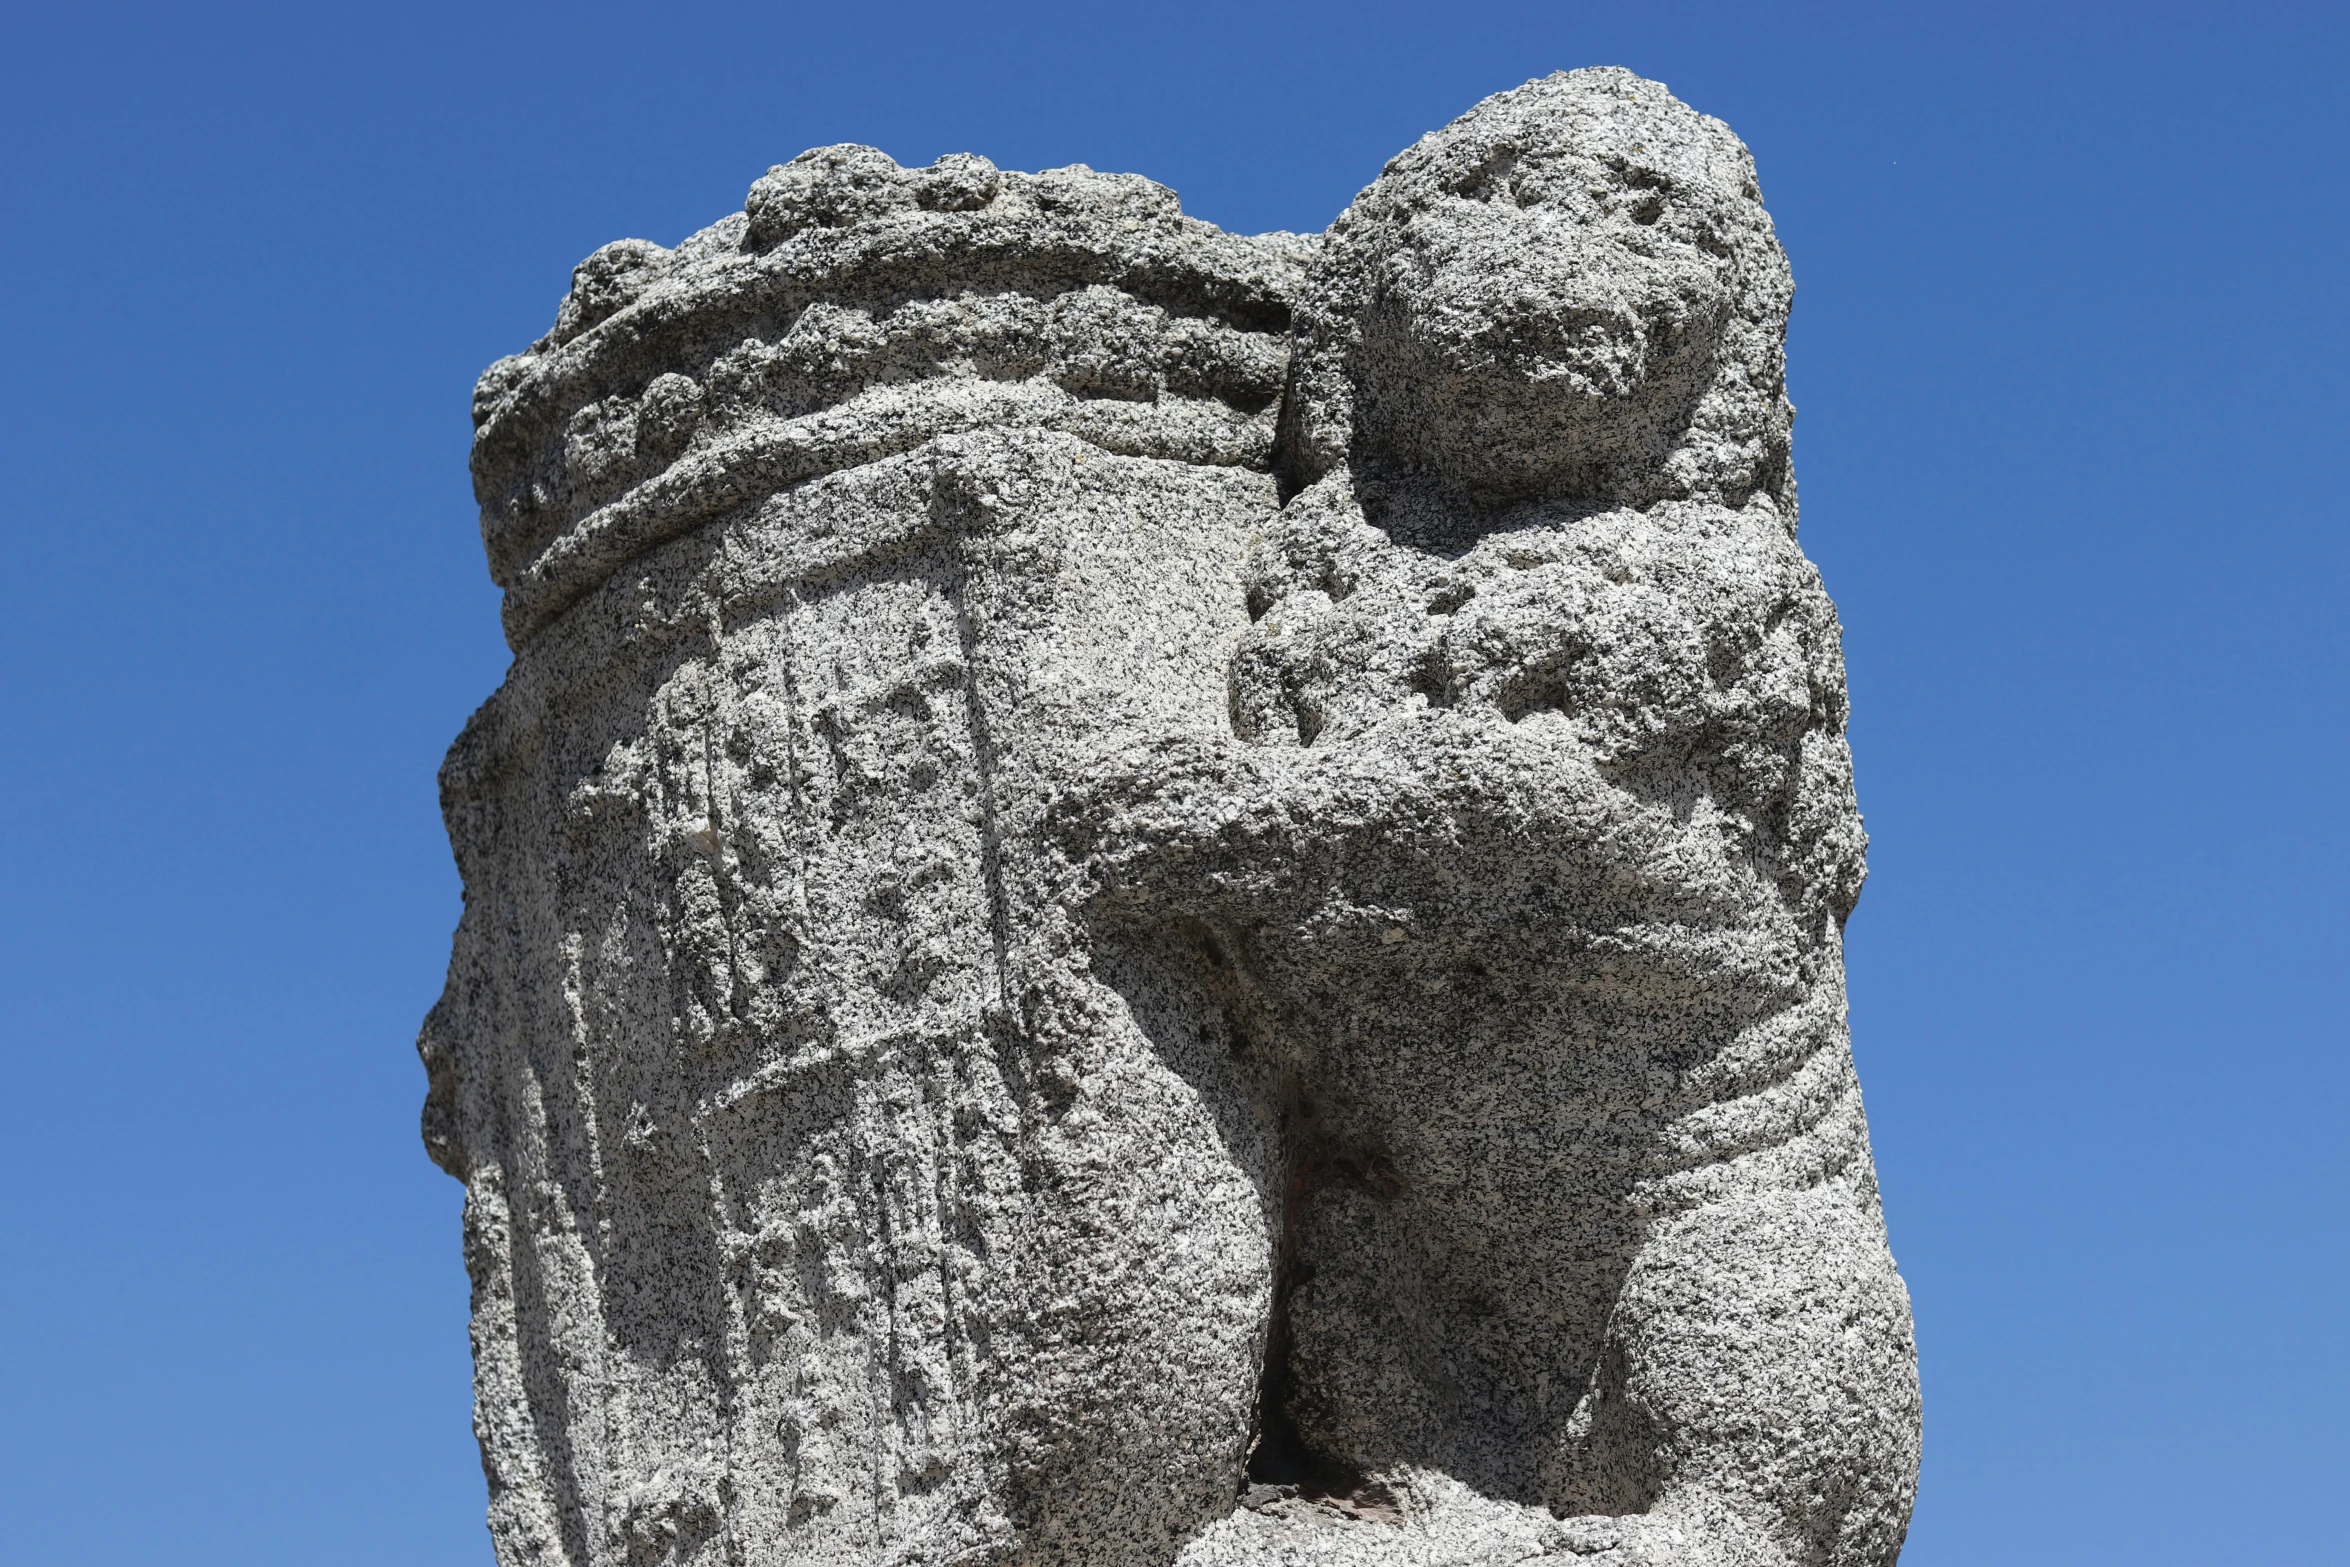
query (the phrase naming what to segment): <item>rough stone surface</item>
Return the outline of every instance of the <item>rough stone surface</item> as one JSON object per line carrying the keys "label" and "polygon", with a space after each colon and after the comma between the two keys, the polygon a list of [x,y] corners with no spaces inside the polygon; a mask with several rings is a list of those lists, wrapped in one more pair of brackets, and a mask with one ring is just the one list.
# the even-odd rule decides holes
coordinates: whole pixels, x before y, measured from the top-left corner
{"label": "rough stone surface", "polygon": [[447,992],[425,1025],[428,1148],[466,1186],[480,1434],[502,1564],[738,1564],[1882,1564],[1897,1556],[1915,1479],[1919,1417],[1907,1298],[1887,1250],[1844,1020],[1840,933],[1863,879],[1835,614],[1797,543],[1781,348],[1791,285],[1745,150],[1728,129],[1625,71],[1591,69],[1503,93],[1399,156],[1323,238],[1221,234],[1141,178],[822,148],[768,174],[738,214],[671,249],[625,240],[583,262],[549,336],[482,378],[474,472],[515,665],[451,752],[442,789],[467,892]]}

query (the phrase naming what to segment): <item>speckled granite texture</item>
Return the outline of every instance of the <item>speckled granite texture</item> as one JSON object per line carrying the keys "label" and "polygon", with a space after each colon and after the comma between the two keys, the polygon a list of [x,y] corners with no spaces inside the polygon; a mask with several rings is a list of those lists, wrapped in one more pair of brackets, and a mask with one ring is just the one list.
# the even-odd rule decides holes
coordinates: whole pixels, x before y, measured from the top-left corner
{"label": "speckled granite texture", "polygon": [[1907,1298],[1887,1248],[1844,1020],[1840,931],[1863,881],[1836,616],[1797,543],[1781,346],[1792,287],[1745,150],[1728,129],[1625,71],[1588,69],[1502,93],[1399,156],[1323,237],[1224,235],[1143,178],[823,148],[770,172],[738,213],[671,249],[625,240],[583,262],[551,334],[482,378],[473,469],[515,664],[451,752],[442,790],[467,893],[447,990],[425,1026],[428,1148],[466,1187],[480,1434],[504,1567],[1389,1564],[1883,1564],[1897,1556],[1917,1472],[1919,1412]]}

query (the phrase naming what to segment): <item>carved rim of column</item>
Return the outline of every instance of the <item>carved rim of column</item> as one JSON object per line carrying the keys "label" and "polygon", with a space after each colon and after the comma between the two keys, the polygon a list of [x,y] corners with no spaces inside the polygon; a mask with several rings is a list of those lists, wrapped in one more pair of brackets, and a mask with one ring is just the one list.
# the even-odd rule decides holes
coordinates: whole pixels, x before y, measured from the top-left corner
{"label": "carved rim of column", "polygon": [[[1037,174],[1000,173],[963,155],[909,170],[866,148],[832,148],[805,155],[755,185],[747,208],[669,250],[638,240],[604,247],[577,268],[554,330],[525,352],[492,365],[475,390],[473,469],[493,578],[508,591],[503,616],[510,645],[518,649],[632,559],[789,486],[904,452],[959,429],[1006,425],[1060,429],[1112,452],[1217,465],[1268,467],[1291,314],[1314,241],[1289,234],[1238,236],[1183,215],[1173,192],[1137,176],[1100,174],[1081,165]],[[881,374],[793,418],[767,412],[709,431],[664,459],[633,463],[625,489],[577,503],[532,476],[559,467],[567,422],[602,399],[635,397],[664,372],[705,377],[718,357],[754,336],[780,341],[812,306],[885,314],[913,304],[1018,296],[1041,307],[1088,289],[1110,289],[1186,333],[1183,384],[1073,391],[1046,372],[1000,378],[941,353],[924,375]],[[863,208],[844,213],[808,195],[811,175],[779,197],[773,184],[811,164],[853,164]],[[932,186],[983,171],[984,201],[948,211],[925,205]]]}

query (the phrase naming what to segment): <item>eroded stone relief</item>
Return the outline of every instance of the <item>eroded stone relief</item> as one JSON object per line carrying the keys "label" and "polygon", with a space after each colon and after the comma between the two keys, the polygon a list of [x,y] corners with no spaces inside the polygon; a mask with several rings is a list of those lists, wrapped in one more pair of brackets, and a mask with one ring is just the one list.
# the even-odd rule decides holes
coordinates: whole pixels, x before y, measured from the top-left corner
{"label": "eroded stone relief", "polygon": [[1890,1563],[1917,1472],[1918,1407],[1907,1299],[1887,1249],[1844,1019],[1840,933],[1863,879],[1835,613],[1797,545],[1782,348],[1791,284],[1745,150],[1728,129],[1625,71],[1588,69],[1502,93],[1400,155],[1323,237],[1225,235],[1146,179],[823,148],[770,172],[738,213],[671,249],[625,240],[583,262],[549,336],[482,377],[474,468],[515,664],[450,753],[442,791],[467,893],[447,990],[425,1026],[428,1148],[465,1185],[481,1437],[502,1564],[1005,1564]]}

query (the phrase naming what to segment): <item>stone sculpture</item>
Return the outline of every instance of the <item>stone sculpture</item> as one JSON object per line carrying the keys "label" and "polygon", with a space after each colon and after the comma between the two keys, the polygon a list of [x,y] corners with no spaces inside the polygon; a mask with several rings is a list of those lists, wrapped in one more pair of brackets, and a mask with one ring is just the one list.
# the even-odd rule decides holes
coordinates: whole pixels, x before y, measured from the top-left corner
{"label": "stone sculpture", "polygon": [[1840,932],[1863,878],[1835,614],[1797,544],[1781,346],[1792,287],[1745,150],[1729,130],[1626,71],[1586,69],[1502,93],[1398,157],[1321,238],[1221,234],[1145,179],[823,148],[770,172],[738,214],[670,249],[622,241],[582,263],[551,335],[482,378],[474,474],[516,661],[443,769],[443,798],[467,893],[447,991],[423,1030],[430,1152],[466,1184],[480,1434],[502,1564],[966,1564],[1889,1563],[1898,1554],[1917,1470],[1918,1409],[1907,1300],[1887,1249],[1844,1021]]}

